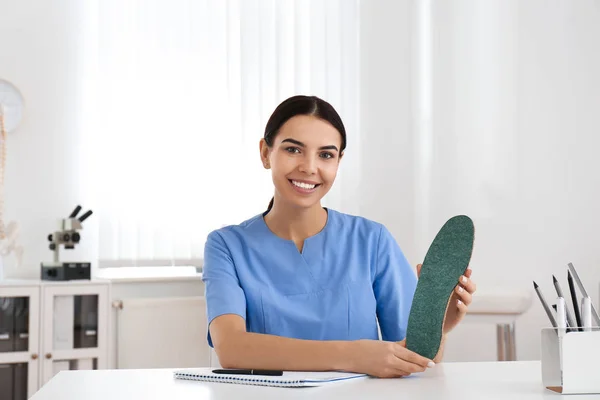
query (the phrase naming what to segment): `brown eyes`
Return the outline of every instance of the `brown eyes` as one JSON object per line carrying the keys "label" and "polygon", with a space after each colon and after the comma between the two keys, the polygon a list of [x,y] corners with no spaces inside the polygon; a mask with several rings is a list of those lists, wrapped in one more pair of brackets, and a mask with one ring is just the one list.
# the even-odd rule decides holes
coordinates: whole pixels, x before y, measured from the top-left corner
{"label": "brown eyes", "polygon": [[[331,159],[335,158],[335,154],[326,151],[319,154],[319,157],[326,159]],[[284,148],[286,149],[284,150],[289,153],[294,154],[300,153],[300,148],[292,146]]]}
{"label": "brown eyes", "polygon": [[299,153],[299,148],[295,147],[287,147],[285,150],[290,153]]}

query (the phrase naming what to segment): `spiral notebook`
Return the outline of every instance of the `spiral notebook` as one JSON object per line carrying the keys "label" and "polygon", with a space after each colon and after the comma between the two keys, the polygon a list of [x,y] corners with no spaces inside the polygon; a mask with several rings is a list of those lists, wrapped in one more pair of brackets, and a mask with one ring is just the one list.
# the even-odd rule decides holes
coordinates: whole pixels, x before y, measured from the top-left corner
{"label": "spiral notebook", "polygon": [[217,374],[212,372],[212,368],[196,368],[175,371],[173,376],[177,379],[225,383],[278,387],[304,387],[319,386],[351,380],[368,376],[364,374],[337,372],[283,372],[282,376],[237,375],[223,374]]}

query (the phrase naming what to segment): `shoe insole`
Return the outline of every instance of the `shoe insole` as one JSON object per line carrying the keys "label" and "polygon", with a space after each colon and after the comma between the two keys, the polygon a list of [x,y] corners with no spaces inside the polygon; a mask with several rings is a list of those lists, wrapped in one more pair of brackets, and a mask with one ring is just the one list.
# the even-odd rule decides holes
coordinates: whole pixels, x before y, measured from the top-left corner
{"label": "shoe insole", "polygon": [[[406,347],[410,350],[430,359],[432,359],[437,355],[442,337],[443,324],[449,301],[461,275],[465,273],[471,258],[474,241],[474,226],[472,221],[468,216],[460,215],[454,217],[447,221],[438,233],[429,248],[422,265],[409,316],[406,337]],[[453,304],[449,306],[455,307],[457,305]]]}

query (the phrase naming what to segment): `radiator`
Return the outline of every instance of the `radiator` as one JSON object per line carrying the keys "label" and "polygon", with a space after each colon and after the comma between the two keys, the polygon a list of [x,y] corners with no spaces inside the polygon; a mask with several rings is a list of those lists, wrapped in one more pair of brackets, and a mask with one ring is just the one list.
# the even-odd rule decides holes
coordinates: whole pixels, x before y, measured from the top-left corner
{"label": "radiator", "polygon": [[138,298],[124,299],[118,302],[117,323],[117,368],[121,369],[168,368],[179,368],[213,366],[218,366],[218,361],[214,352],[208,345],[206,340],[207,328],[205,297],[170,297],[168,298]]}

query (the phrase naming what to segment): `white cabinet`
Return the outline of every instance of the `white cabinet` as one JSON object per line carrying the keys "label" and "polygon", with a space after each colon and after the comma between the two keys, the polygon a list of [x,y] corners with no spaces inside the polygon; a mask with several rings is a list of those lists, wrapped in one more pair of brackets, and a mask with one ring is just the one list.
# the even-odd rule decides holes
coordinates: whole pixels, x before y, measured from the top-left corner
{"label": "white cabinet", "polygon": [[[71,281],[59,282],[28,280],[0,282],[0,338],[7,338],[0,341],[0,385],[3,389],[0,393],[0,400],[22,400],[28,398],[60,371],[66,369],[107,369],[108,351],[108,319],[110,286],[108,281]],[[23,394],[24,381],[27,381],[27,393]]]}

